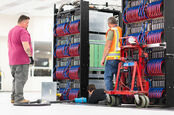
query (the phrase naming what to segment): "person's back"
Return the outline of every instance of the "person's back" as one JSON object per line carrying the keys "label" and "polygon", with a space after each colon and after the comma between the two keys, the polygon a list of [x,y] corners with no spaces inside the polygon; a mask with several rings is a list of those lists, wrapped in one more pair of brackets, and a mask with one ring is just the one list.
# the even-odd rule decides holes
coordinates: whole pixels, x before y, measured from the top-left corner
{"label": "person's back", "polygon": [[8,51],[9,59],[9,65],[14,65],[29,64],[30,62],[30,61],[28,57],[28,56],[23,47],[22,42],[28,41],[30,45],[32,51],[31,43],[31,39],[29,34],[27,30],[19,26],[16,26],[10,30],[8,37],[8,43],[9,53]]}
{"label": "person's back", "polygon": [[94,104],[98,104],[99,101],[102,101],[106,99],[106,95],[104,91],[106,90],[103,89],[95,89],[92,94],[89,98],[88,103]]}
{"label": "person's back", "polygon": [[[109,28],[107,32],[106,33],[106,40],[105,47],[103,52],[103,56],[101,62],[101,66],[105,66],[104,79],[106,90],[108,90],[109,91],[114,89],[113,86],[113,76],[116,75],[117,75],[118,65],[120,62],[121,53],[120,50],[120,44],[119,40],[121,36],[122,38],[122,28],[118,26],[118,21],[114,18],[116,17],[111,17],[109,18],[108,19],[108,26]],[[105,62],[106,60],[106,64]]]}

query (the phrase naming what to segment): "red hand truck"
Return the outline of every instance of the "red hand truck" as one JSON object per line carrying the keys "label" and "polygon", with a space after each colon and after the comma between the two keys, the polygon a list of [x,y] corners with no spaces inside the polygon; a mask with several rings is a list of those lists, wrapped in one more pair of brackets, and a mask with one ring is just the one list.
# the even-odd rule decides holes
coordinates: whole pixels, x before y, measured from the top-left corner
{"label": "red hand truck", "polygon": [[[138,43],[136,39],[134,44],[122,45],[125,43],[123,42],[128,42],[128,39],[131,37],[122,37],[120,40],[120,44],[122,44],[120,48],[121,48],[121,61],[118,65],[118,69],[116,77],[115,86],[114,90],[110,91],[106,91],[106,94],[109,94],[108,104],[111,106],[117,106],[121,104],[122,103],[127,103],[125,99],[124,101],[124,98],[133,98],[134,102],[135,103],[137,107],[145,107],[149,106],[148,89],[149,91],[149,82],[145,80],[144,76],[145,64],[145,58],[149,57],[148,56],[148,54],[144,52],[144,48],[146,48],[146,45],[142,45]],[[138,59],[137,60],[131,59],[129,59],[130,52],[132,52],[133,51],[137,51],[138,55]],[[131,81],[129,81],[129,86],[126,85],[126,80],[128,80],[128,72],[130,72],[131,74]],[[128,71],[128,67],[129,68],[133,69],[130,71]],[[135,86],[136,83],[136,88]]]}

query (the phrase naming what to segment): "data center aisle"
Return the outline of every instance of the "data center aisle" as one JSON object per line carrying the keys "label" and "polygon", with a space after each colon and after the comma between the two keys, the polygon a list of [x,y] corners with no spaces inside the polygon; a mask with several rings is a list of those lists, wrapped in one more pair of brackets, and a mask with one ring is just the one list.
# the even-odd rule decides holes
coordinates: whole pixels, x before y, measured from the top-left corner
{"label": "data center aisle", "polygon": [[[102,115],[144,115],[173,115],[174,113],[174,108],[161,108],[157,107],[143,108],[135,108],[135,106],[133,105],[124,105],[121,107],[112,107],[91,105],[71,104],[52,104],[51,106],[33,107],[26,107],[13,106],[10,102],[10,92],[0,92],[0,108],[1,114],[10,115],[32,115],[30,114],[36,115],[40,114],[41,115],[95,115],[93,114]],[[39,99],[40,97],[40,93],[36,92],[27,92],[29,93],[25,93],[25,95],[26,99],[33,100]]]}

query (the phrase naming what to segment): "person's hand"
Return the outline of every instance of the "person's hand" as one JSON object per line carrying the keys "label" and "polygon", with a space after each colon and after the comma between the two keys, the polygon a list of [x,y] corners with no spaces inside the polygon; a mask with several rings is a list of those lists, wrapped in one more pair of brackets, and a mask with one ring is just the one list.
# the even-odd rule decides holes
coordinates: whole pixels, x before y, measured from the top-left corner
{"label": "person's hand", "polygon": [[29,57],[30,63],[30,64],[34,64],[34,62],[33,57]]}
{"label": "person's hand", "polygon": [[102,59],[101,62],[101,66],[104,66],[105,60],[106,59]]}

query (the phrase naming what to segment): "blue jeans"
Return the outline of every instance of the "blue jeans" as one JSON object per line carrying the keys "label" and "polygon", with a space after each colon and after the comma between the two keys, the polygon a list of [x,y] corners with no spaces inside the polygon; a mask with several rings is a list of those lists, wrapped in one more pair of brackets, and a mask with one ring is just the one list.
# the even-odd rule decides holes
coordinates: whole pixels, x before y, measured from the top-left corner
{"label": "blue jeans", "polygon": [[118,60],[107,60],[105,65],[105,69],[104,78],[106,90],[113,90],[114,89],[113,86],[113,75],[115,74],[116,77],[117,75],[118,65],[120,61]]}

